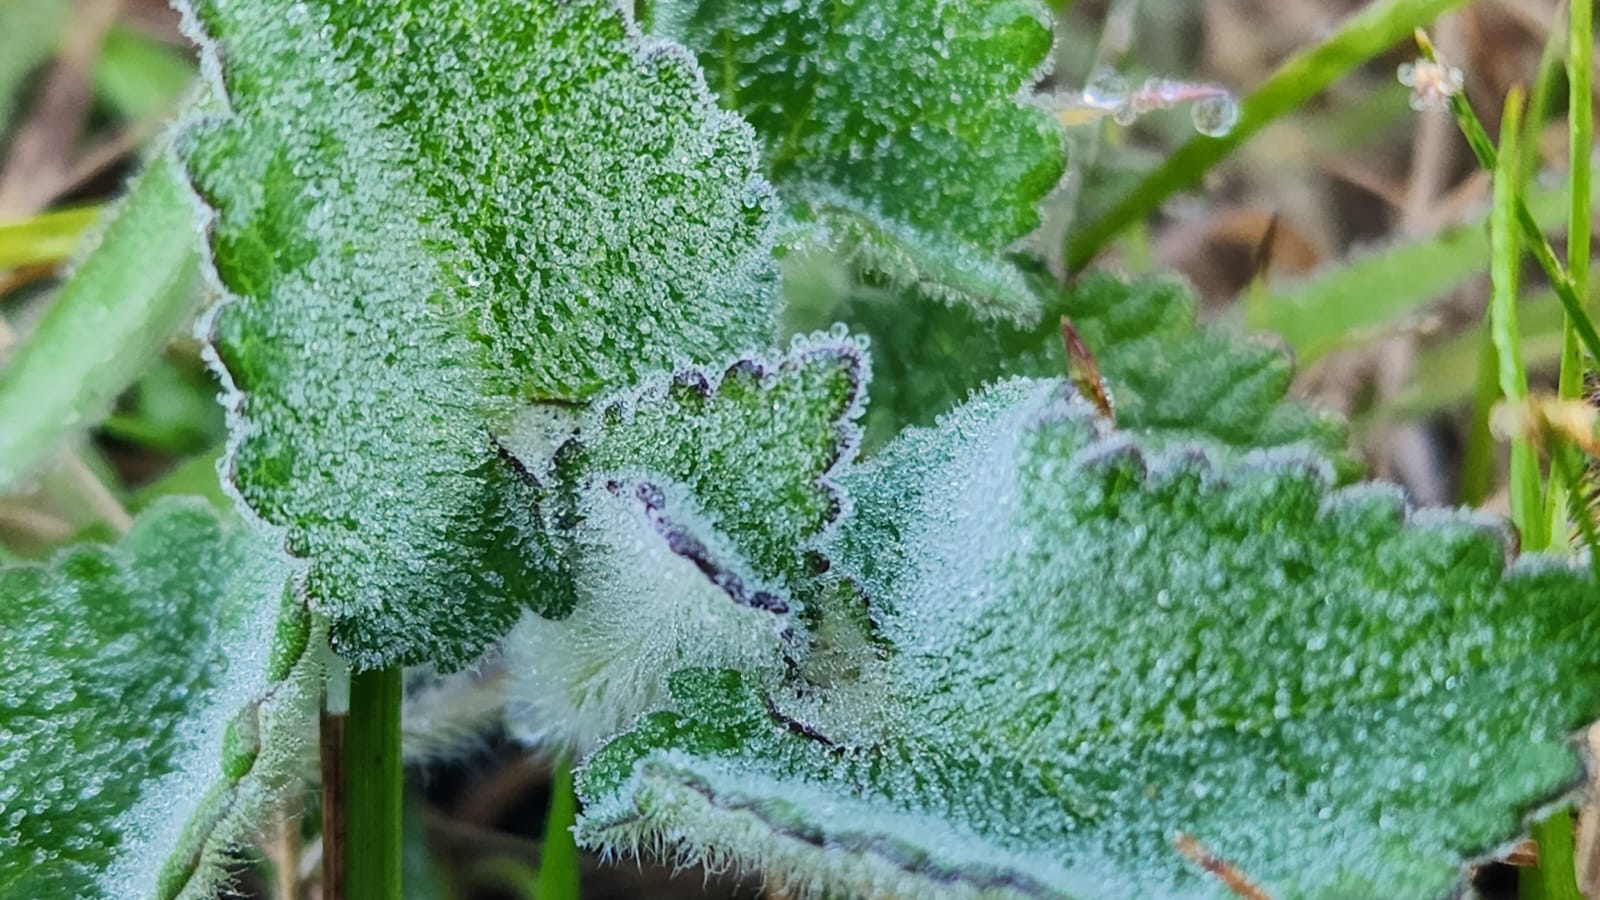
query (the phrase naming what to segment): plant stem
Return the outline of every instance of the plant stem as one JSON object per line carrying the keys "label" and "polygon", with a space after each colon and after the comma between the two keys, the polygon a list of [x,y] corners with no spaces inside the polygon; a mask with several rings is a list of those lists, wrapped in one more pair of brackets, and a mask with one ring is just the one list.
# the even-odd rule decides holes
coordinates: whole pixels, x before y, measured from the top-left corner
{"label": "plant stem", "polygon": [[325,704],[320,720],[321,823],[322,841],[321,882],[323,900],[342,900],[346,895],[345,861],[347,854],[345,751],[346,714],[330,711]]}
{"label": "plant stem", "polygon": [[1352,69],[1403,40],[1406,35],[1445,12],[1463,4],[1464,0],[1379,0],[1346,20],[1328,40],[1288,60],[1241,104],[1239,121],[1225,137],[1198,136],[1187,142],[1103,216],[1070,234],[1065,258],[1070,272],[1083,269],[1111,239],[1132,223],[1141,220],[1175,192],[1197,184],[1206,171],[1277,118],[1299,107]]}
{"label": "plant stem", "polygon": [[542,852],[535,893],[538,900],[578,900],[580,893],[579,857],[572,829],[576,819],[576,802],[571,762],[564,759],[556,765],[553,775],[549,810],[546,822]]}
{"label": "plant stem", "polygon": [[121,203],[94,250],[83,261],[0,378],[0,488],[34,471],[71,432],[91,425],[148,364],[194,307],[199,255],[193,206],[174,162],[164,153],[158,155]]}
{"label": "plant stem", "polygon": [[[1592,117],[1592,59],[1593,55],[1592,0],[1571,0],[1569,7],[1567,70],[1569,85],[1569,166],[1571,190],[1567,242],[1567,268],[1575,295],[1587,301],[1590,286]],[[1581,896],[1578,886],[1572,819],[1565,811],[1559,811],[1549,819],[1534,826],[1533,835],[1538,845],[1540,893],[1548,900],[1578,900]],[[1562,538],[1562,547],[1567,546],[1569,497],[1582,490],[1580,482],[1568,467],[1552,463],[1547,509],[1553,536]],[[1564,343],[1558,390],[1560,398],[1575,399],[1582,394],[1584,362],[1577,348],[1576,317],[1569,313],[1564,324]],[[1591,564],[1596,564],[1593,529],[1587,509],[1578,509],[1576,517],[1591,554]],[[1562,449],[1557,446],[1551,455],[1565,459]],[[1592,804],[1584,812],[1585,818],[1594,818]]]}
{"label": "plant stem", "polygon": [[[1491,215],[1491,278],[1490,327],[1498,358],[1498,378],[1501,397],[1509,402],[1525,402],[1529,395],[1517,318],[1518,265],[1522,243],[1514,216],[1520,172],[1520,133],[1524,97],[1520,88],[1513,88],[1507,95],[1502,123],[1500,149],[1494,174],[1494,197]],[[1513,524],[1520,533],[1523,551],[1540,551],[1548,545],[1537,454],[1524,436],[1511,441],[1510,499]]]}
{"label": "plant stem", "polygon": [[1548,819],[1534,824],[1531,833],[1538,846],[1538,863],[1536,867],[1523,869],[1519,879],[1519,896],[1525,900],[1584,900],[1576,887],[1573,835],[1570,814],[1565,810],[1560,810]]}
{"label": "plant stem", "polygon": [[[1579,295],[1565,266],[1561,264],[1526,203],[1516,197],[1513,212],[1529,249],[1551,282],[1551,286],[1571,320],[1580,342],[1592,358],[1600,361],[1600,336],[1585,308],[1585,300]],[[1463,135],[1482,166],[1489,171],[1496,170],[1498,162],[1497,151],[1462,91],[1451,98],[1451,110]],[[1430,61],[1437,61],[1436,51],[1428,37],[1419,29],[1416,34],[1416,42],[1424,57]]]}
{"label": "plant stem", "polygon": [[401,894],[403,780],[401,758],[401,724],[402,668],[396,667],[353,673],[350,683],[350,706],[345,725],[345,821],[347,842],[345,848],[346,900],[399,900]]}

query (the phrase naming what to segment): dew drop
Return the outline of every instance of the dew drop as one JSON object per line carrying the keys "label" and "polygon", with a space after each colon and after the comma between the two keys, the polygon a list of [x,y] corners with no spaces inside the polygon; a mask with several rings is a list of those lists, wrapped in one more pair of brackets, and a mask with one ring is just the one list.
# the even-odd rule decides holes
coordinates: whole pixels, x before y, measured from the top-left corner
{"label": "dew drop", "polygon": [[1098,109],[1115,110],[1125,107],[1128,101],[1129,87],[1125,78],[1115,71],[1108,69],[1101,69],[1094,74],[1084,88],[1082,94],[1082,104]]}
{"label": "dew drop", "polygon": [[1216,138],[1224,137],[1229,134],[1237,123],[1239,118],[1239,107],[1237,102],[1231,95],[1223,94],[1198,100],[1191,106],[1191,116],[1194,126],[1199,133]]}

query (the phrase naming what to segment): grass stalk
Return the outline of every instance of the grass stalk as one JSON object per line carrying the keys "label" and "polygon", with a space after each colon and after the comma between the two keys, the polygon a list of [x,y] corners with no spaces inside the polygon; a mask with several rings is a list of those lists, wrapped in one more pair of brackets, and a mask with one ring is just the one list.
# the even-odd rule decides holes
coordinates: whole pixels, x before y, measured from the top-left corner
{"label": "grass stalk", "polygon": [[[1570,0],[1568,17],[1567,52],[1569,152],[1570,204],[1567,238],[1567,270],[1574,293],[1580,298],[1589,298],[1591,225],[1592,93],[1593,19],[1592,0]],[[1572,818],[1563,809],[1533,827],[1533,836],[1539,848],[1538,891],[1545,900],[1580,900]],[[1570,547],[1569,509],[1582,484],[1571,466],[1557,463],[1567,458],[1559,445],[1553,451],[1547,509],[1552,539],[1562,547]],[[1564,321],[1564,342],[1557,394],[1564,399],[1577,399],[1582,394],[1584,362],[1578,350],[1577,322],[1587,316],[1568,313]],[[1590,550],[1591,565],[1600,564],[1595,549],[1593,525],[1586,510],[1579,509],[1574,517]],[[1592,808],[1584,816],[1593,817]]]}
{"label": "grass stalk", "polygon": [[42,213],[27,219],[0,225],[0,269],[54,264],[69,256],[77,246],[82,235],[96,220],[102,212],[98,207],[88,206]]}
{"label": "grass stalk", "polygon": [[[1562,265],[1526,203],[1520,197],[1515,199],[1512,213],[1530,251],[1545,272],[1557,297],[1570,317],[1580,343],[1592,359],[1600,360],[1600,335],[1591,319],[1566,267]],[[1463,135],[1482,166],[1494,172],[1498,165],[1498,153],[1481,122],[1462,91],[1451,98],[1451,110]],[[1416,33],[1416,42],[1423,56],[1430,61],[1437,62],[1437,53],[1428,36],[1419,29]]]}
{"label": "grass stalk", "polygon": [[[1520,181],[1520,135],[1524,98],[1521,88],[1515,88],[1507,95],[1502,123],[1500,148],[1494,173],[1494,197],[1491,215],[1491,275],[1490,328],[1498,360],[1498,379],[1501,398],[1514,403],[1525,403],[1529,394],[1517,320],[1518,271],[1522,242],[1515,215],[1517,188]],[[1541,481],[1537,455],[1527,438],[1518,435],[1511,445],[1510,497],[1513,523],[1520,533],[1523,550],[1536,551],[1548,546],[1547,527],[1543,514]]]}
{"label": "grass stalk", "polygon": [[1519,880],[1519,895],[1522,900],[1584,900],[1576,885],[1573,829],[1569,812],[1563,809],[1558,811],[1549,818],[1533,824],[1532,835],[1538,847],[1538,866],[1522,869]]}
{"label": "grass stalk", "polygon": [[1378,0],[1346,20],[1327,40],[1289,59],[1241,103],[1238,124],[1223,137],[1197,136],[1189,140],[1098,219],[1068,235],[1065,258],[1069,271],[1080,271],[1113,239],[1130,225],[1145,218],[1174,193],[1196,185],[1208,170],[1280,116],[1295,110],[1356,67],[1388,49],[1441,14],[1463,4],[1465,0]]}
{"label": "grass stalk", "polygon": [[346,853],[344,863],[346,900],[400,900],[402,895],[403,791],[401,740],[402,669],[397,667],[355,673],[351,675],[349,712],[344,727]]}

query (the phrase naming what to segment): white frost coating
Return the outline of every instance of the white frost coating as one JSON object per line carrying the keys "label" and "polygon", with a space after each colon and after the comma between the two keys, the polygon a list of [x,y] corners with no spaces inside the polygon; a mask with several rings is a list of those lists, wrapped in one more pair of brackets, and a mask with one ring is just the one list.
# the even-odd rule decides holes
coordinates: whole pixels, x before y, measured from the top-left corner
{"label": "white frost coating", "polygon": [[[600,477],[586,489],[581,501],[582,524],[577,528],[577,606],[569,617],[555,621],[527,612],[506,640],[506,664],[511,673],[507,694],[507,723],[521,739],[549,750],[587,750],[643,713],[664,707],[669,700],[667,678],[680,669],[698,666],[738,669],[755,677],[780,675],[792,617],[738,604],[691,561],[671,549],[634,492],[641,479]],[[710,527],[680,489],[651,480],[667,496],[665,515],[707,546],[710,558],[754,590],[761,582],[739,562],[737,553]],[[620,489],[608,489],[608,479]]]}
{"label": "white frost coating", "polygon": [[316,652],[327,645],[324,630],[314,629],[309,648],[285,680],[271,686],[255,710],[260,746],[258,756],[246,777],[226,788],[220,806],[220,816],[199,852],[199,864],[178,896],[179,900],[212,900],[225,885],[236,850],[261,828],[264,812],[278,807],[300,783],[304,773],[315,764],[315,724],[321,692],[323,653]]}
{"label": "white frost coating", "polygon": [[250,704],[273,694],[273,686],[267,680],[273,635],[279,611],[276,599],[297,567],[275,553],[254,552],[235,575],[229,591],[234,597],[255,598],[250,614],[234,628],[214,631],[208,636],[216,647],[204,655],[217,659],[225,671],[192,716],[181,726],[177,742],[183,749],[172,757],[172,772],[141,790],[142,800],[110,825],[124,834],[124,849],[101,877],[101,888],[107,897],[153,895],[161,868],[191,817],[202,808],[206,788],[217,778],[224,733],[233,719]]}
{"label": "white frost coating", "polygon": [[[1109,880],[1094,876],[1098,864],[1075,865],[1074,872],[974,837],[931,816],[900,813],[885,804],[841,797],[836,789],[715,764],[678,752],[664,752],[643,764],[623,789],[586,808],[577,823],[581,842],[611,854],[668,861],[684,867],[702,865],[709,871],[761,876],[767,890],[790,897],[937,897],[947,900],[972,898],[1101,897]],[[821,847],[810,838],[806,814],[827,809],[830,843]],[[906,859],[934,859],[946,872],[907,871]],[[1108,859],[1104,861],[1105,873],[1116,871]],[[635,810],[648,808],[650,815],[640,818]]]}

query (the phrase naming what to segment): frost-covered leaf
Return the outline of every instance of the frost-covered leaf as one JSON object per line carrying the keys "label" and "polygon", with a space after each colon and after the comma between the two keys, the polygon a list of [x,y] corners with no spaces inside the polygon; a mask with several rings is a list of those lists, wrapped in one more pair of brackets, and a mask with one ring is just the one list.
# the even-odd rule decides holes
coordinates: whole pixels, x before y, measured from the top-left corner
{"label": "frost-covered leaf", "polygon": [[354,0],[192,0],[193,14],[226,93],[229,114],[195,123],[185,144],[194,182],[215,213],[212,248],[216,270],[230,297],[215,317],[215,349],[236,390],[232,475],[244,498],[270,522],[289,526],[293,550],[312,559],[312,599],[332,617],[335,647],[360,668],[423,660],[459,667],[506,630],[526,603],[554,613],[567,607],[557,550],[541,534],[536,491],[496,450],[491,434],[502,414],[528,400],[584,400],[661,368],[715,359],[771,340],[774,301],[773,195],[758,175],[758,143],[748,127],[718,107],[683,51],[637,37],[608,0],[414,0],[377,4]]}
{"label": "frost-covered leaf", "polygon": [[1123,280],[1111,275],[1092,275],[1065,289],[1040,276],[1031,281],[1045,301],[1044,317],[1027,330],[979,319],[961,308],[860,291],[835,313],[854,329],[871,337],[876,378],[867,420],[868,442],[880,445],[906,425],[927,425],[986,383],[1008,376],[1057,377],[1068,372],[1059,320],[1068,318],[1093,354],[1114,400],[1119,426],[1152,440],[1201,441],[1237,451],[1307,442],[1338,456],[1346,447],[1343,426],[1330,416],[1285,398],[1292,376],[1292,361],[1277,343],[1195,326],[1195,301],[1179,283],[1160,279]]}
{"label": "frost-covered leaf", "polygon": [[720,531],[726,533],[756,569],[773,577],[794,577],[806,571],[801,552],[839,513],[840,498],[829,476],[854,456],[860,432],[855,422],[865,400],[867,362],[859,345],[841,335],[797,337],[788,352],[775,358],[746,356],[718,370],[686,369],[602,399],[558,462],[566,482],[584,477],[584,471],[640,470],[684,483]]}
{"label": "frost-covered leaf", "polygon": [[507,641],[513,727],[535,744],[586,747],[665,701],[667,676],[687,666],[728,666],[776,679],[793,646],[801,603],[794,593],[811,572],[806,554],[841,511],[834,473],[854,455],[857,433],[854,422],[866,378],[865,362],[856,344],[843,338],[801,338],[779,358],[744,357],[719,371],[685,370],[603,399],[563,437],[548,464],[539,460],[540,431],[529,422],[507,444],[534,472],[546,469],[575,495],[561,517],[573,526],[574,612],[559,621],[527,614]]}
{"label": "frost-covered leaf", "polygon": [[0,895],[14,897],[210,896],[222,874],[223,851],[253,832],[256,817],[291,771],[307,720],[309,620],[289,585],[294,566],[250,530],[222,524],[198,502],[166,501],[141,516],[118,547],[80,546],[62,551],[46,564],[0,568],[0,625],[7,637],[7,662],[0,676],[0,766]]}
{"label": "frost-covered leaf", "polygon": [[586,750],[645,712],[665,705],[668,678],[674,671],[691,666],[733,667],[776,683],[791,640],[791,604],[782,586],[762,577],[742,561],[736,549],[712,527],[685,489],[671,483],[614,478],[587,485],[579,501],[574,574],[579,599],[571,615],[556,621],[528,613],[507,638],[508,720],[522,739],[550,750]]}
{"label": "frost-covered leaf", "polygon": [[868,270],[946,301],[966,301],[991,316],[1017,317],[1036,311],[1038,304],[1014,270],[998,261],[1000,252],[1032,231],[1040,221],[1035,206],[1060,178],[1065,164],[1064,138],[1052,117],[1024,97],[1046,63],[1052,41],[1049,12],[1032,0],[975,3],[950,0],[655,0],[643,4],[655,30],[696,49],[710,85],[751,123],[765,140],[768,171],[798,218],[815,220]]}
{"label": "frost-covered leaf", "polygon": [[878,656],[863,654],[859,687],[794,682],[778,691],[730,672],[683,671],[672,681],[676,710],[654,714],[594,754],[583,772],[584,836],[617,849],[654,848],[753,866],[800,891],[928,896],[1227,897],[1229,891],[1176,849],[1180,835],[1195,840],[1275,897],[1445,897],[1461,881],[1462,861],[1515,837],[1524,814],[1574,784],[1581,770],[1568,735],[1600,712],[1600,617],[1590,576],[1550,560],[1506,564],[1504,537],[1487,523],[1452,514],[1407,514],[1397,492],[1369,486],[1332,491],[1325,461],[1299,451],[1214,459],[1195,451],[1145,453],[1133,435],[1108,431],[1059,381],[1008,381],[952,413],[935,430],[913,429],[844,481],[854,506],[829,549],[835,577],[865,594]]}

